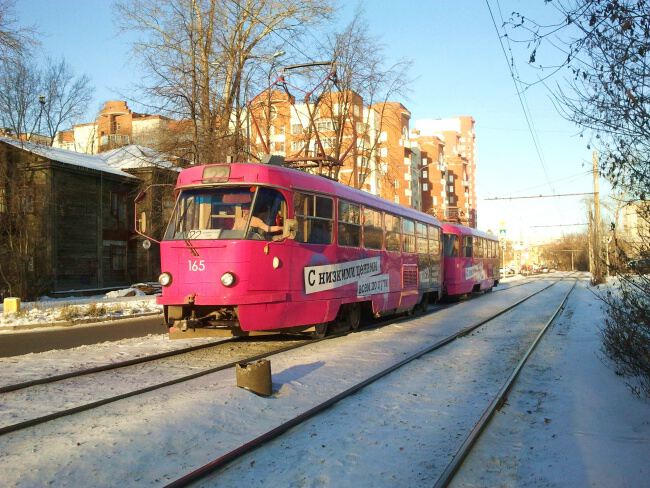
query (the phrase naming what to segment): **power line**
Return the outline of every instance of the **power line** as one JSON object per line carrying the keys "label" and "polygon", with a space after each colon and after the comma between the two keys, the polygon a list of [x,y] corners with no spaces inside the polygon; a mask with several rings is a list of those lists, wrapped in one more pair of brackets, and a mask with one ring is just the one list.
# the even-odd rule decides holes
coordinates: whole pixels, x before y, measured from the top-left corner
{"label": "power line", "polygon": [[484,198],[483,201],[509,200],[524,199],[549,198],[565,197],[572,196],[577,196],[594,195],[594,192],[587,192],[585,193],[570,193],[566,194],[540,195],[526,196],[504,197],[500,197]]}
{"label": "power line", "polygon": [[561,224],[545,225],[529,226],[529,228],[539,228],[558,227],[566,227],[579,226],[583,226],[590,225],[587,223],[576,223],[572,224]]}
{"label": "power line", "polygon": [[527,106],[523,99],[514,73],[513,68],[508,60],[508,56],[505,49],[492,9],[490,5],[489,0],[485,0],[488,8],[493,25],[499,41],[499,43],[507,64],[510,76],[515,86],[517,96],[523,112],[536,152],[548,183],[552,191],[555,191],[550,182],[547,169],[545,165],[533,126],[527,110]]}

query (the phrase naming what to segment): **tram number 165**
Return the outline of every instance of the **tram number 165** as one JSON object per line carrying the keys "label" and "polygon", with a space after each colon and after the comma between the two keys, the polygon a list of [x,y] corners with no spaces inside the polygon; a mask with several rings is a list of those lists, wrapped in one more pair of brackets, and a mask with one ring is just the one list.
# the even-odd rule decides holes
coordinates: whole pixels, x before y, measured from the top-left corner
{"label": "tram number 165", "polygon": [[205,269],[205,264],[204,260],[188,260],[188,265],[189,271],[195,272],[200,271],[204,271]]}

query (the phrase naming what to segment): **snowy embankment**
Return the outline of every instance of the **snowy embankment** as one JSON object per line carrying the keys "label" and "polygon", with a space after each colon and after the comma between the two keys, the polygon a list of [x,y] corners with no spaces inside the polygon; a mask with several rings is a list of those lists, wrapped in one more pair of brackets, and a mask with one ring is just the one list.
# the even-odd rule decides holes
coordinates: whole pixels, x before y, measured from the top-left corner
{"label": "snowy embankment", "polygon": [[119,319],[161,313],[163,308],[156,303],[155,295],[148,295],[137,287],[113,291],[102,295],[82,297],[71,297],[55,299],[45,297],[38,301],[21,303],[20,313],[6,314],[0,302],[0,331],[19,330],[51,326],[66,326],[81,323]]}

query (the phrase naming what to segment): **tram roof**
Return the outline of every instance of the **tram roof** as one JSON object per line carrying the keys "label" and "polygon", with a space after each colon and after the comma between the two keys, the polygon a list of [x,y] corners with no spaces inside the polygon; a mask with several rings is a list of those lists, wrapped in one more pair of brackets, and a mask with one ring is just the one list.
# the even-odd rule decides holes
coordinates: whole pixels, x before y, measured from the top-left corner
{"label": "tram roof", "polygon": [[479,237],[481,237],[492,240],[497,240],[497,236],[493,234],[482,231],[477,229],[454,223],[446,222],[442,224],[443,232],[446,233],[451,233],[459,235],[469,235]]}
{"label": "tram roof", "polygon": [[[231,163],[228,183],[255,184],[267,184],[294,190],[300,190],[338,197],[381,210],[398,214],[402,216],[437,225],[443,226],[439,220],[432,216],[411,208],[400,205],[324,177],[281,166],[258,163]],[[180,173],[177,183],[177,188],[203,186],[203,169],[209,166],[228,166],[228,164],[213,164],[187,168]],[[204,183],[209,186],[219,183]]]}

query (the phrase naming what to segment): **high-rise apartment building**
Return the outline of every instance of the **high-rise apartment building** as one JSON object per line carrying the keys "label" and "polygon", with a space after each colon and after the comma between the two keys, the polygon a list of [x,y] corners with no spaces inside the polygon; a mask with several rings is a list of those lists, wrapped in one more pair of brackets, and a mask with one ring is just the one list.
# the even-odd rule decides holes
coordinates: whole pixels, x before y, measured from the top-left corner
{"label": "high-rise apartment building", "polygon": [[[442,220],[458,221],[476,227],[476,169],[474,120],[470,115],[444,119],[426,119],[417,121],[411,130],[411,112],[400,102],[387,102],[366,106],[361,96],[353,91],[326,92],[313,102],[298,101],[286,91],[272,88],[257,95],[250,103],[244,126],[245,146],[251,160],[260,160],[267,154],[282,156],[309,169],[320,162],[326,165],[328,161],[339,163],[334,174],[341,182],[394,202],[427,212]],[[107,101],[94,122],[75,125],[71,130],[58,133],[53,146],[93,154],[129,144],[139,144],[181,156],[190,130],[188,121],[176,121],[160,115],[137,114],[130,109],[125,101]]]}
{"label": "high-rise apartment building", "polygon": [[474,120],[470,115],[444,119],[423,119],[415,122],[416,141],[424,141],[429,138],[436,137],[444,142],[444,172],[440,174],[444,187],[444,205],[439,208],[444,212],[439,216],[445,220],[457,220],[469,226],[476,227],[477,217],[476,186],[476,158]]}

